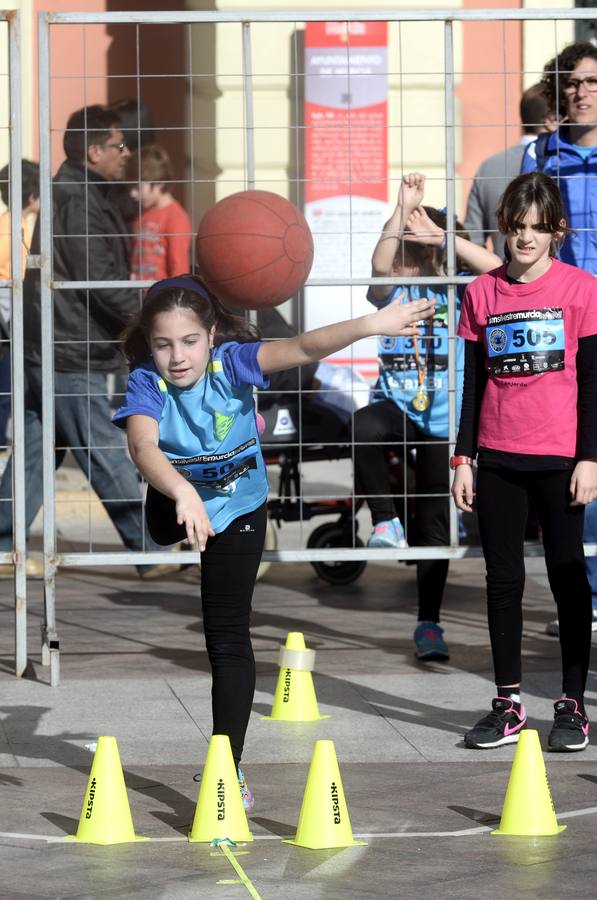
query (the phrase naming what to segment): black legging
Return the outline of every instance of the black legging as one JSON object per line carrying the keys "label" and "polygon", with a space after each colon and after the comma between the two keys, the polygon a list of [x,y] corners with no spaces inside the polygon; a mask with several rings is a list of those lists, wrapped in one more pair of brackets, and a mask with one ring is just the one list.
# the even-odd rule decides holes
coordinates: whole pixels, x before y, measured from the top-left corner
{"label": "black legging", "polygon": [[[250,635],[250,620],[252,596],[263,549],[267,519],[267,508],[264,504],[256,510],[234,520],[224,531],[209,539],[201,556],[201,596],[205,640],[212,671],[212,699],[213,733],[229,735],[236,766],[240,762],[255,689],[255,664]],[[151,535],[159,544],[171,544],[186,538],[185,528],[177,524],[173,502],[150,487],[148,491],[146,509],[148,527]]]}
{"label": "black legging", "polygon": [[582,539],[585,507],[570,506],[570,471],[518,471],[480,466],[477,475],[476,500],[480,533],[487,570],[488,621],[494,664],[496,684],[502,686],[519,684],[521,679],[522,603],[525,579],[524,556],[524,537],[530,498],[534,500],[542,532],[549,583],[557,605],[562,662],[562,692],[582,702],[589,664],[591,641],[592,597],[586,573]]}
{"label": "black legging", "polygon": [[[410,542],[423,546],[446,546],[449,542],[449,452],[447,443],[432,443],[433,439],[421,432],[394,402],[384,400],[361,409],[354,415],[355,461],[355,484],[357,495],[365,497],[370,509],[373,525],[397,515],[396,503],[393,497],[386,454],[388,448],[400,453],[406,440],[409,450],[416,446],[416,472],[415,533],[406,535]],[[448,560],[417,560],[418,620],[439,622],[441,604],[448,571]],[[404,515],[402,504],[397,514],[403,521]],[[425,497],[426,494],[445,495]]]}

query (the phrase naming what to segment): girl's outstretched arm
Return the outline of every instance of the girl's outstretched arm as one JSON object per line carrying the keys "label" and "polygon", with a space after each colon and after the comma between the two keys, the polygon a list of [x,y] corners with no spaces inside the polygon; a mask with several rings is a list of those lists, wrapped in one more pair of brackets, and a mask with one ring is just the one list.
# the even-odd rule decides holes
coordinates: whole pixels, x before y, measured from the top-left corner
{"label": "girl's outstretched arm", "polygon": [[427,299],[406,303],[392,303],[374,313],[353,319],[322,327],[288,339],[262,343],[259,349],[257,359],[263,372],[269,373],[317,361],[348,346],[359,339],[379,335],[395,336],[419,334],[414,324],[419,320],[433,316],[435,301]]}
{"label": "girl's outstretched arm", "polygon": [[159,432],[157,421],[149,416],[135,414],[127,418],[127,435],[129,450],[135,464],[145,479],[157,490],[175,502],[178,524],[185,526],[189,543],[198,545],[200,551],[204,552],[207,538],[215,535],[204,505],[195,488],[179,474],[158,446]]}

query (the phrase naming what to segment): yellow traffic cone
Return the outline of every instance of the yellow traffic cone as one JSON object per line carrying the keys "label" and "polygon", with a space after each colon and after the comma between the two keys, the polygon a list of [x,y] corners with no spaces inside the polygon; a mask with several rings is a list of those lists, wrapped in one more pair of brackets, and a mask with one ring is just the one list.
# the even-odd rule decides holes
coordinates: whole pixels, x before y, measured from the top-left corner
{"label": "yellow traffic cone", "polygon": [[225,735],[213,735],[210,740],[202,777],[193,823],[188,838],[189,842],[210,842],[215,839],[229,839],[235,842],[253,841],[253,837],[249,829],[240,791],[237,772],[232,754],[229,737]]}
{"label": "yellow traffic cone", "polygon": [[312,676],[315,658],[315,651],[306,649],[303,633],[291,632],[287,636],[285,645],[280,648],[279,663],[280,669],[271,714],[262,719],[295,722],[305,722],[314,721],[330,717],[319,713]]}
{"label": "yellow traffic cone", "polygon": [[85,795],[80,820],[76,834],[65,839],[93,844],[108,845],[147,840],[149,839],[135,835],[117,743],[114,736],[100,736],[98,740]]}
{"label": "yellow traffic cone", "polygon": [[283,842],[306,848],[315,849],[340,848],[359,845],[366,845],[366,842],[354,840],[333,741],[329,740],[317,740],[315,745],[307,780],[295,838]]}
{"label": "yellow traffic cone", "polygon": [[521,732],[517,746],[506,793],[499,828],[490,833],[498,835],[541,836],[554,835],[564,830],[565,826],[558,825],[548,782],[537,730],[526,729]]}

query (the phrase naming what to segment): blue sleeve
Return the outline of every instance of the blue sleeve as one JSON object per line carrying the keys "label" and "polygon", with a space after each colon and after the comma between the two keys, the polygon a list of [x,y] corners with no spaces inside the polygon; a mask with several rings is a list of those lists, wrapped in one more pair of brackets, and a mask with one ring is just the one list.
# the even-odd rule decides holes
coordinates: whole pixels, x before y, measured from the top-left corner
{"label": "blue sleeve", "polygon": [[261,343],[261,341],[244,343],[228,342],[221,345],[218,349],[226,376],[230,383],[234,385],[249,384],[264,389],[269,387],[269,378],[263,373],[257,360],[257,356]]}
{"label": "blue sleeve", "polygon": [[523,157],[521,165],[521,174],[537,171],[536,146],[536,140],[527,145]]}
{"label": "blue sleeve", "polygon": [[114,415],[112,420],[115,425],[121,428],[126,428],[126,421],[129,416],[137,414],[149,416],[159,422],[163,407],[165,395],[159,389],[157,375],[143,368],[137,368],[130,375],[128,381],[123,403]]}

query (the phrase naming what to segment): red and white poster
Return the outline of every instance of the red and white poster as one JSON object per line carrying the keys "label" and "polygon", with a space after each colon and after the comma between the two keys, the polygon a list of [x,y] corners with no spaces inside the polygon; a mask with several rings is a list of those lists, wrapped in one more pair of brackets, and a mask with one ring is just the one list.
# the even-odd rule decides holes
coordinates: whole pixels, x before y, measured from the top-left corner
{"label": "red and white poster", "polygon": [[[387,136],[388,71],[387,22],[325,22],[305,24],[305,214],[314,235],[315,255],[311,279],[370,277],[372,252],[387,216],[388,167]],[[308,329],[373,311],[366,299],[367,286],[348,286],[310,287],[305,291],[305,325]],[[351,351],[344,351],[331,358],[333,363],[353,365],[359,373],[371,380],[377,375],[376,342],[374,338],[357,343]]]}

